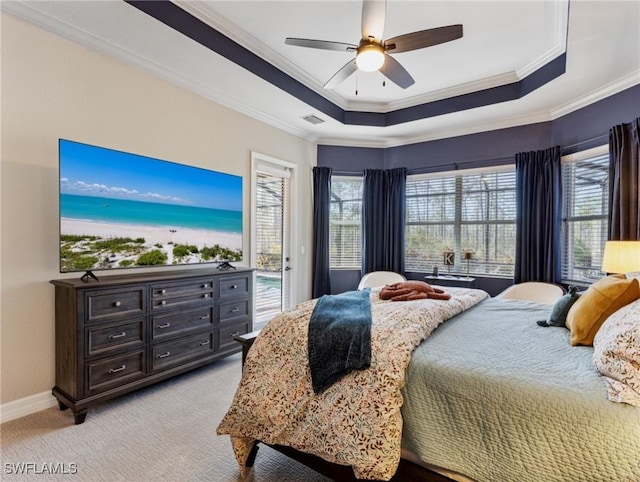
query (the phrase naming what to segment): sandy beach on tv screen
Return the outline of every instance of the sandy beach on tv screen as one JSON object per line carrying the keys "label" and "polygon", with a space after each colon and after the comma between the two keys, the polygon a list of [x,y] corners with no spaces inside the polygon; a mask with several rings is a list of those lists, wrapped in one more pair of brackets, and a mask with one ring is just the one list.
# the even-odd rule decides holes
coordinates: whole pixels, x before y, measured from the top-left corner
{"label": "sandy beach on tv screen", "polygon": [[83,235],[98,236],[102,238],[129,237],[134,239],[143,237],[146,243],[166,245],[170,243],[194,245],[200,247],[212,247],[216,244],[228,249],[242,249],[242,238],[241,234],[228,233],[208,230],[190,229],[185,228],[109,223],[103,223],[63,218],[61,222],[61,235]]}

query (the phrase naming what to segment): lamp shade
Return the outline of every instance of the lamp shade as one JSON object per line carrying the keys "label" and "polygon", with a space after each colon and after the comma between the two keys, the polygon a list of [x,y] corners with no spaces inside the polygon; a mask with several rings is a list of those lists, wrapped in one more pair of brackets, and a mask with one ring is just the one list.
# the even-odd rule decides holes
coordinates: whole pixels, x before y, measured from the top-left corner
{"label": "lamp shade", "polygon": [[602,271],[608,273],[623,273],[640,271],[640,241],[607,241],[605,245],[602,263]]}

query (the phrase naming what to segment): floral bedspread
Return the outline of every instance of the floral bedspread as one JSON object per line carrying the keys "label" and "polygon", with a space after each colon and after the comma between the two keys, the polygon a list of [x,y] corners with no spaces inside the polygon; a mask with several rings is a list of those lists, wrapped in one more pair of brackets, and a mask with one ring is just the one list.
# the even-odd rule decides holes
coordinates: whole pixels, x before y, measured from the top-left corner
{"label": "floral bedspread", "polygon": [[377,289],[371,292],[372,328],[372,358],[370,368],[350,373],[317,396],[312,389],[307,353],[307,338],[308,322],[316,300],[304,302],[270,321],[260,333],[248,354],[241,381],[229,410],[217,428],[217,434],[230,434],[235,455],[243,473],[248,456],[255,441],[289,446],[304,452],[316,455],[330,462],[352,466],[356,477],[363,479],[389,480],[396,472],[401,453],[402,419],[400,411],[403,401],[401,390],[404,385],[405,373],[413,349],[441,323],[487,298],[488,294],[480,289],[446,288],[453,297],[447,301],[430,299],[402,302],[380,301]]}

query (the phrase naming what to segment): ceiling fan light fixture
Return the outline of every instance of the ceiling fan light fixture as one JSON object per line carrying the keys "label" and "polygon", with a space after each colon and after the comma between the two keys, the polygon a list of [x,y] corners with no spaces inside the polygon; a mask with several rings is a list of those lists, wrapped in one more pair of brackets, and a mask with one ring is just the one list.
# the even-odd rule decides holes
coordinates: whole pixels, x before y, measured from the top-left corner
{"label": "ceiling fan light fixture", "polygon": [[360,70],[368,72],[378,71],[383,66],[385,59],[384,49],[378,44],[368,44],[359,47],[357,51],[356,64]]}

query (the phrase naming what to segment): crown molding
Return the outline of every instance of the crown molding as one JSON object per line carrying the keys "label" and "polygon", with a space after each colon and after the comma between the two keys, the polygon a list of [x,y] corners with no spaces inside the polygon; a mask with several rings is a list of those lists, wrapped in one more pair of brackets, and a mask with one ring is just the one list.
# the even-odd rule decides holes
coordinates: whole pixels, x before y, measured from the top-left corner
{"label": "crown molding", "polygon": [[569,19],[569,0],[563,1],[559,1],[554,4],[554,13],[553,18],[554,46],[542,55],[515,72],[520,81],[521,80],[545,65],[560,55],[567,52],[567,42]]}
{"label": "crown molding", "polygon": [[623,91],[636,85],[640,84],[640,70],[637,70],[615,81],[595,90],[594,90],[583,96],[555,108],[551,110],[551,116],[552,120],[563,116]]}
{"label": "crown molding", "polygon": [[377,141],[360,140],[356,139],[347,140],[328,137],[324,138],[321,137],[317,140],[318,144],[335,146],[358,147],[371,147],[384,148],[397,147],[431,141],[497,130],[550,121],[552,120],[549,112],[540,112],[536,113],[502,119],[489,123],[485,122],[466,125],[451,129],[441,130],[418,136],[406,136]]}
{"label": "crown molding", "polygon": [[[640,71],[637,70],[614,82],[548,111],[503,119],[488,123],[475,123],[454,128],[434,131],[418,136],[398,136],[384,135],[384,128],[371,127],[375,130],[368,139],[362,139],[355,135],[350,138],[341,138],[312,133],[259,111],[240,98],[235,98],[214,88],[210,85],[202,85],[179,73],[76,27],[37,9],[37,3],[10,1],[1,1],[0,5],[2,12],[7,12],[76,43],[78,43],[139,70],[164,80],[216,103],[312,143],[350,147],[386,148],[418,143],[541,122],[551,121],[636,85],[640,83]],[[412,105],[416,102],[425,103],[517,81],[518,73],[512,72],[444,89],[401,102],[389,104],[392,110],[401,109],[405,102]],[[176,4],[187,10],[193,10],[197,2],[185,2],[181,0]],[[530,68],[534,70],[538,67],[531,64],[520,72]],[[228,30],[221,26],[220,31],[226,35]],[[552,57],[554,53],[549,51],[544,58]],[[324,96],[327,92],[322,89]]]}
{"label": "crown molding", "polygon": [[307,132],[281,120],[255,109],[242,99],[238,99],[209,85],[205,86],[176,71],[160,65],[148,59],[116,45],[103,38],[92,34],[41,12],[31,4],[19,2],[10,2],[1,1],[2,9],[20,18],[34,24],[75,43],[83,45],[92,50],[175,85],[216,103],[308,141],[316,142],[317,138]]}
{"label": "crown molding", "polygon": [[236,25],[220,14],[208,8],[205,2],[195,2],[187,0],[176,0],[172,2],[188,13],[192,15],[272,65],[303,84],[319,95],[324,97],[342,109],[346,111],[346,103],[344,98],[332,90],[324,89],[321,82],[275,51],[267,47],[250,34]]}
{"label": "crown molding", "polygon": [[290,61],[265,45],[250,34],[219,13],[207,8],[206,2],[196,2],[185,0],[175,0],[173,3],[192,15],[301,83],[319,95],[332,102],[345,111],[370,112],[385,114],[393,111],[485,90],[517,82],[565,52],[567,24],[567,1],[561,1],[555,4],[553,20],[555,46],[516,72],[512,71],[429,92],[400,100],[386,103],[376,102],[361,102],[346,99],[332,90],[323,88],[323,84]]}

